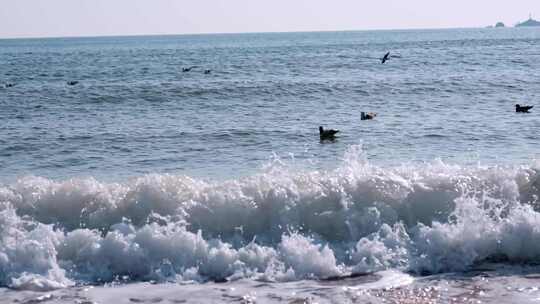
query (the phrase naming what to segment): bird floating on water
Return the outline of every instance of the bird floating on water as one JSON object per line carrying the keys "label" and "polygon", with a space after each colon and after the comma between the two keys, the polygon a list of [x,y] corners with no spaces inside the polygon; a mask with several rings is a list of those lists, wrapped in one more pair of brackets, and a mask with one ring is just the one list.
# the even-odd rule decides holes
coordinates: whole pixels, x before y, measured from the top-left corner
{"label": "bird floating on water", "polygon": [[210,69],[206,69],[204,72],[204,74],[210,74],[211,72],[211,70]]}
{"label": "bird floating on water", "polygon": [[67,85],[72,86],[76,85],[80,82],[76,81],[69,81],[68,80]]}
{"label": "bird floating on water", "polygon": [[332,129],[325,130],[321,125],[319,128],[320,138],[320,140],[331,140],[335,139],[335,135],[339,132],[341,131]]}
{"label": "bird floating on water", "polygon": [[369,113],[363,112],[361,112],[361,120],[370,120],[374,119],[377,115],[376,113],[372,112],[367,112]]}
{"label": "bird floating on water", "polygon": [[533,108],[535,106],[521,106],[520,104],[516,104],[515,106],[516,112],[521,113],[529,113],[529,110]]}
{"label": "bird floating on water", "polygon": [[182,72],[189,72],[194,68],[197,66],[190,66],[192,67],[189,67],[185,68],[187,67],[182,68]]}

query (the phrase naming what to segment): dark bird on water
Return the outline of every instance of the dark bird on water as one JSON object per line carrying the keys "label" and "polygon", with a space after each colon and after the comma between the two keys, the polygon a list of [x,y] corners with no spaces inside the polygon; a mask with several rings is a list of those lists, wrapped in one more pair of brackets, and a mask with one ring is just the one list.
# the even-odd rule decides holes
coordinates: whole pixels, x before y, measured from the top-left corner
{"label": "dark bird on water", "polygon": [[361,112],[361,120],[370,120],[374,119],[377,115],[376,113],[372,112],[364,113],[366,112]]}
{"label": "dark bird on water", "polygon": [[204,74],[210,74],[211,72],[211,70],[210,69],[206,69],[204,72]]}
{"label": "dark bird on water", "polygon": [[381,60],[381,64],[384,64],[388,59],[389,61],[390,56],[390,52],[387,52]]}
{"label": "dark bird on water", "polygon": [[15,84],[11,83],[7,83],[6,82],[5,87],[8,88],[15,86]]}
{"label": "dark bird on water", "polygon": [[194,68],[197,66],[190,66],[192,67],[182,68],[182,72],[189,72]]}
{"label": "dark bird on water", "polygon": [[331,129],[325,130],[324,129],[321,125],[319,128],[320,138],[320,140],[331,140],[335,139],[335,135],[340,131]]}
{"label": "dark bird on water", "polygon": [[535,106],[522,106],[518,104],[515,105],[516,112],[521,113],[529,113],[529,110],[533,108]]}
{"label": "dark bird on water", "polygon": [[76,81],[69,81],[68,80],[67,85],[72,86],[76,85],[80,82]]}

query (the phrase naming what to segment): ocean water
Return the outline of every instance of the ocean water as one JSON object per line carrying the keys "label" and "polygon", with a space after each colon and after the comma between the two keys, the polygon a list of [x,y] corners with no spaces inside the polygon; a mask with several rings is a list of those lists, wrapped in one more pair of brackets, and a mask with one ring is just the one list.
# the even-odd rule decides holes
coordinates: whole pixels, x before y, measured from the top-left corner
{"label": "ocean water", "polygon": [[[535,302],[540,296],[540,206],[539,117],[535,107],[530,114],[515,114],[515,103],[536,105],[540,99],[540,28],[512,28],[504,29],[474,29],[208,35],[0,40],[0,303],[219,303],[496,303]],[[336,141],[319,141],[318,126],[341,130]],[[379,113],[373,121],[360,121],[361,111]],[[393,56],[384,66],[379,60],[388,50]],[[196,66],[184,73],[181,68]]]}

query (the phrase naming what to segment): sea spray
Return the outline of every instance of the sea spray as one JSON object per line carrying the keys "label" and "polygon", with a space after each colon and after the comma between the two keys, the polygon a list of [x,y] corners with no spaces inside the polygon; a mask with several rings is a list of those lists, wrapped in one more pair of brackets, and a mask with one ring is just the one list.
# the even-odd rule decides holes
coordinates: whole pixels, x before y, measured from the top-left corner
{"label": "sea spray", "polygon": [[450,165],[438,160],[431,163],[382,168],[369,163],[356,145],[349,149],[338,169],[328,171],[301,171],[288,168],[285,161],[247,178],[220,182],[204,181],[185,176],[151,174],[120,183],[103,183],[93,178],[84,178],[56,181],[40,177],[26,176],[11,184],[0,186],[0,286],[30,289],[56,288],[78,283],[108,282],[120,279],[130,281],[203,281],[255,277],[262,280],[285,281],[313,278],[323,278],[393,269],[420,274],[465,270],[478,263],[490,261],[537,263],[540,259],[540,214],[535,209],[538,193],[538,172],[535,166],[467,166]]}
{"label": "sea spray", "polygon": [[57,250],[63,236],[62,232],[53,230],[52,225],[46,225],[17,216],[14,209],[7,203],[0,203],[0,284],[11,288],[44,291],[72,285],[72,281],[66,278],[65,271],[58,265]]}

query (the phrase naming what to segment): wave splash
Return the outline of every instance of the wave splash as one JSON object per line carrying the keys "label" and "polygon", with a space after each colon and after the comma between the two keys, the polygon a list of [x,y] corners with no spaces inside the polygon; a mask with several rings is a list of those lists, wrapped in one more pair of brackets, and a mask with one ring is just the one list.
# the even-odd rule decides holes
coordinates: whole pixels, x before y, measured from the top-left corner
{"label": "wave splash", "polygon": [[540,186],[538,165],[507,167],[464,167],[436,161],[422,165],[406,165],[390,168],[377,167],[366,161],[359,147],[353,145],[346,154],[341,165],[336,170],[299,172],[277,160],[252,177],[222,182],[211,182],[175,175],[148,175],[122,183],[102,183],[92,178],[55,181],[39,177],[24,177],[12,184],[0,186],[0,286],[23,289],[48,290],[78,284],[137,280],[182,281],[231,280],[248,277],[272,281],[286,281],[310,278],[323,278],[393,269],[422,274],[465,270],[473,265],[487,261],[537,263],[540,259],[540,215],[537,204]]}

